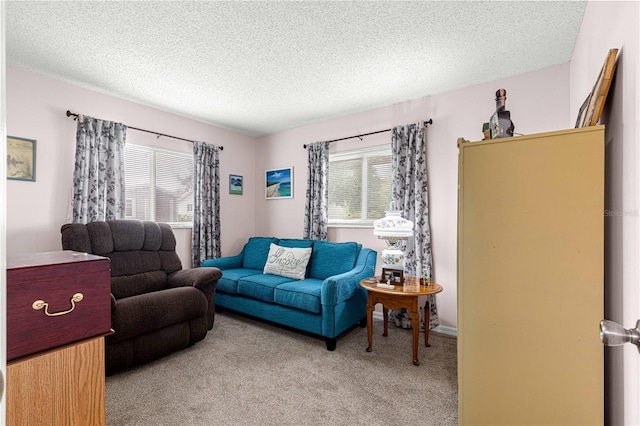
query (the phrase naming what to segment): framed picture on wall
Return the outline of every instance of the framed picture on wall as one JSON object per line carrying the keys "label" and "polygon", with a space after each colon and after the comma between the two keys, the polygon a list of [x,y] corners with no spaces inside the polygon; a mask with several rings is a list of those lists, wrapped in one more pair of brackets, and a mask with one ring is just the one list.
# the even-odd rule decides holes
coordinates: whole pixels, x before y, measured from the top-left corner
{"label": "framed picture on wall", "polygon": [[7,179],[27,181],[36,181],[36,140],[8,136],[6,148],[7,150],[7,167],[6,171]]}
{"label": "framed picture on wall", "polygon": [[293,167],[285,168],[267,170],[265,173],[265,199],[274,199],[293,198]]}
{"label": "framed picture on wall", "polygon": [[243,176],[230,174],[229,177],[229,193],[231,194],[238,195],[242,195],[243,193]]}

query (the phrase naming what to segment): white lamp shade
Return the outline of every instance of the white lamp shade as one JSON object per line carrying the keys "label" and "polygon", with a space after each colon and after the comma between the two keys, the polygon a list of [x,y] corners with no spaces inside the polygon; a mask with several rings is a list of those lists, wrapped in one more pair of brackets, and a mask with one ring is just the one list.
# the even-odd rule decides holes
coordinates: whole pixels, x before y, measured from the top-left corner
{"label": "white lamp shade", "polygon": [[387,240],[388,247],[381,252],[381,259],[384,267],[390,269],[403,269],[404,265],[404,255],[403,251],[397,248],[394,244],[399,240],[404,240],[414,236],[413,226],[413,222],[403,218],[400,211],[386,211],[386,217],[374,221],[374,234],[380,238]]}
{"label": "white lamp shade", "polygon": [[403,218],[400,211],[386,211],[386,217],[374,221],[374,235],[384,238],[406,239],[414,235],[413,226],[413,222]]}

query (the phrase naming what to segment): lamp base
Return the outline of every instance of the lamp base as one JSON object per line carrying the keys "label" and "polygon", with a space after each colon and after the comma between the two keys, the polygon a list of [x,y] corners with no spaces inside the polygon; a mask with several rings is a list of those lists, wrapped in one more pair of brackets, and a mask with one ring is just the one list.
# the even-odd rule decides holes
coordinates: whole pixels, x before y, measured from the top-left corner
{"label": "lamp base", "polygon": [[404,259],[404,255],[403,251],[398,249],[394,246],[389,246],[381,252],[381,259],[384,267],[388,269],[403,269]]}

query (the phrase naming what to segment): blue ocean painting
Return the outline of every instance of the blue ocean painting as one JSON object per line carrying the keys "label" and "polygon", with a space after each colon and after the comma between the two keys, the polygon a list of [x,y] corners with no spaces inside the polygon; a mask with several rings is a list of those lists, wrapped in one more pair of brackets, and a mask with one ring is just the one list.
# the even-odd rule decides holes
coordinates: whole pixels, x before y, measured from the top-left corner
{"label": "blue ocean painting", "polygon": [[266,183],[265,194],[267,198],[292,197],[292,178],[291,174],[292,170],[291,168],[285,168],[283,169],[270,170],[266,172]]}

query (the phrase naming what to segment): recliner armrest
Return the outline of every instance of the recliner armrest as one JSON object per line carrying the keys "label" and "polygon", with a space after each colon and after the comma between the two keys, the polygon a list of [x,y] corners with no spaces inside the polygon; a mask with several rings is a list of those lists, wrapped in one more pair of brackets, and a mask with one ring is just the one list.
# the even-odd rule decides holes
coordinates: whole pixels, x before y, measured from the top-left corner
{"label": "recliner armrest", "polygon": [[223,275],[219,268],[208,267],[206,268],[196,268],[179,270],[168,275],[168,286],[172,288],[189,286],[193,286],[202,292],[206,298],[208,303],[207,324],[209,331],[213,328],[215,313],[215,290],[218,279]]}
{"label": "recliner armrest", "polygon": [[217,284],[217,280],[222,276],[220,269],[212,267],[207,268],[201,268],[183,269],[172,273],[168,275],[168,286],[172,288],[176,287],[193,286],[204,292],[206,287],[211,283]]}

